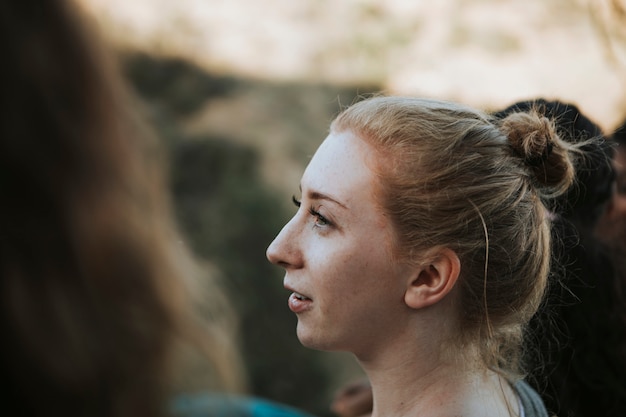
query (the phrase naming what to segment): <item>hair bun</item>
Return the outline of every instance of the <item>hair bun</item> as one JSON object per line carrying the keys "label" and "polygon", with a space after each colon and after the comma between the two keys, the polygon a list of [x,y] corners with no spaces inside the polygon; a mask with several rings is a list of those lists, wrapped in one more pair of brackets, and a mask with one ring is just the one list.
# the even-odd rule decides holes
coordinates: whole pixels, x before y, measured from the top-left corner
{"label": "hair bun", "polygon": [[556,130],[554,122],[541,114],[535,108],[527,112],[512,112],[500,121],[500,129],[507,136],[509,144],[517,157],[521,158],[533,175],[537,187],[541,189],[543,194],[550,196],[555,196],[564,193],[573,183],[575,176],[575,170],[569,154],[570,145],[561,139]]}

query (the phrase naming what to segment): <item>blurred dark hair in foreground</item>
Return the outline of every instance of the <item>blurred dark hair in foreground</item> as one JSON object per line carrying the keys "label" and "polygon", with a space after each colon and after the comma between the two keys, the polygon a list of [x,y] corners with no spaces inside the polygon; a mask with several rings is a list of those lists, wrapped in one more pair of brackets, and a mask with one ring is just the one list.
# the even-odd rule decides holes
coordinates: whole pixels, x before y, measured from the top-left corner
{"label": "blurred dark hair in foreground", "polygon": [[[209,365],[215,375],[222,375],[221,386],[238,387],[236,361],[223,333],[205,337],[207,328],[190,309],[194,274],[199,272],[182,243],[171,217],[163,157],[159,144],[132,111],[133,103],[111,60],[72,1],[58,0],[39,2],[7,0],[0,3],[0,49],[4,53],[0,73],[0,188],[3,196],[0,206],[0,323],[3,340],[1,348],[2,409],[19,415],[110,416],[158,415],[164,411],[175,376],[178,353],[192,345],[214,356]],[[208,306],[226,307],[218,291],[210,286]]]}

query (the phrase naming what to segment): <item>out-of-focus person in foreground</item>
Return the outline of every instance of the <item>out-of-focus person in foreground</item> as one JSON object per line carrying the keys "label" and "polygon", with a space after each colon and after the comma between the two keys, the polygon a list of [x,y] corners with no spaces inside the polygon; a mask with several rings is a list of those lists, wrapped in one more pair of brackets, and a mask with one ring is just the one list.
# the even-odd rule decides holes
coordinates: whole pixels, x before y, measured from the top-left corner
{"label": "out-of-focus person in foreground", "polygon": [[[4,414],[17,416],[112,417],[217,415],[232,416],[295,416],[301,413],[268,401],[208,392],[201,394],[176,392],[182,354],[195,348],[208,363],[208,386],[235,394],[243,385],[236,349],[221,322],[228,307],[219,288],[213,282],[196,280],[198,265],[186,249],[172,217],[164,154],[159,142],[135,111],[135,102],[120,75],[116,61],[99,38],[95,26],[72,0],[35,1],[8,0],[0,2],[0,106],[0,329],[3,341],[0,345],[0,403]],[[198,301],[218,319],[202,318],[195,307]],[[206,298],[199,300],[191,295],[200,293]]]}

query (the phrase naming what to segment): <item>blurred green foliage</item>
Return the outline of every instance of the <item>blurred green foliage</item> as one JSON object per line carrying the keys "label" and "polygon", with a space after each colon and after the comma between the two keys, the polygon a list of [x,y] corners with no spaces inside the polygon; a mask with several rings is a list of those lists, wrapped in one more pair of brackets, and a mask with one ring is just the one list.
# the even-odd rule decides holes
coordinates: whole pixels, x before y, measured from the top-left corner
{"label": "blurred green foliage", "polygon": [[[296,317],[287,309],[287,293],[282,286],[282,271],[265,260],[265,249],[291,215],[285,207],[284,197],[263,181],[259,171],[259,149],[227,135],[208,132],[190,134],[184,130],[185,121],[215,100],[255,89],[266,92],[264,99],[281,100],[281,90],[267,85],[253,86],[252,81],[213,75],[182,60],[157,58],[139,53],[123,54],[124,71],[131,85],[139,95],[151,121],[170,152],[171,187],[178,221],[195,254],[214,263],[223,275],[225,287],[239,317],[241,328],[241,348],[249,378],[251,394],[293,405],[321,416],[328,415],[330,381],[333,376],[324,353],[302,348],[295,335]],[[302,131],[310,133],[310,113],[298,113],[291,109],[286,122],[300,126]],[[355,89],[337,89],[333,94],[347,101],[355,99]],[[319,105],[328,109],[321,113],[329,115],[337,111],[336,101],[325,99]],[[289,155],[295,149],[309,149],[297,145],[285,150],[287,158],[309,157]],[[237,123],[237,117],[233,114],[233,123]],[[319,143],[320,136],[311,139]],[[299,143],[307,139],[299,137]]]}
{"label": "blurred green foliage", "polygon": [[[265,248],[280,228],[286,215],[278,210],[282,207],[277,195],[259,181],[255,151],[224,139],[206,137],[175,144],[172,150],[173,167],[172,171],[173,189],[179,220],[197,254],[212,260],[217,264],[225,278],[225,285],[241,321],[243,352],[254,394],[291,403],[298,400],[300,406],[310,409],[323,401],[321,396],[328,381],[319,353],[303,349],[294,337],[295,319],[286,309],[286,293],[282,286],[282,274],[264,258]],[[307,380],[302,380],[301,371],[307,373]]]}

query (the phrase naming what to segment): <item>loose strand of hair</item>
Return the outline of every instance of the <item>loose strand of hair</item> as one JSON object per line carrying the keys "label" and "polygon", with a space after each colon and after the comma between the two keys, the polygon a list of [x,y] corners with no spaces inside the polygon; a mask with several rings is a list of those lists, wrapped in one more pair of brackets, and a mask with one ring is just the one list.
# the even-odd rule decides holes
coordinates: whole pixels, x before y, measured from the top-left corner
{"label": "loose strand of hair", "polygon": [[489,261],[489,239],[487,226],[483,216],[480,210],[476,204],[472,200],[468,198],[469,203],[471,204],[477,213],[481,221],[483,228],[485,239],[485,260],[484,269],[483,292],[483,304],[485,312],[485,317],[487,325],[488,335],[490,340],[492,340],[494,336],[493,327],[488,313],[487,292],[488,265]]}

